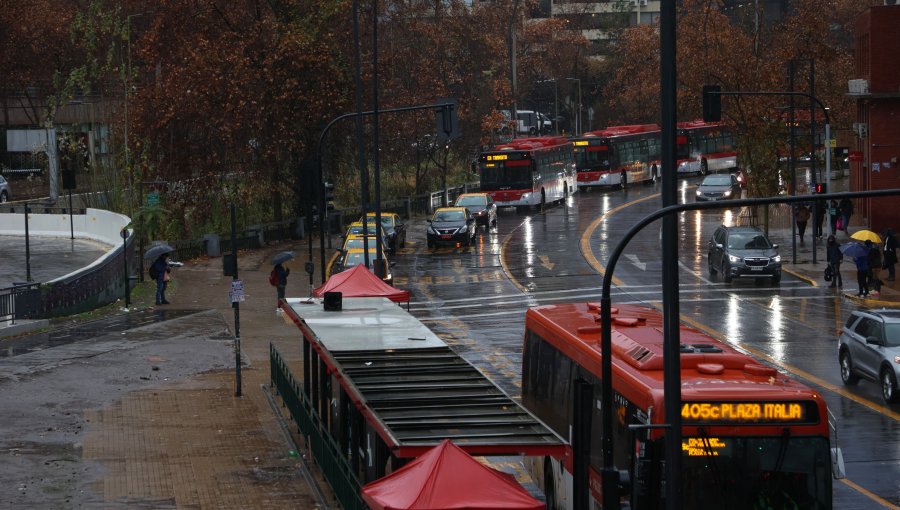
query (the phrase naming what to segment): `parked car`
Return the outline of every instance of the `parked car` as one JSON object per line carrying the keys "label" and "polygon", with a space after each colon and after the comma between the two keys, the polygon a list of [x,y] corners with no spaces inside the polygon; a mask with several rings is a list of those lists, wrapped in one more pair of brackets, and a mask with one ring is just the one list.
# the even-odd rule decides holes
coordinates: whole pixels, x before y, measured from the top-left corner
{"label": "parked car", "polygon": [[497,208],[491,196],[487,193],[466,193],[460,195],[455,201],[454,206],[459,207],[465,207],[476,218],[476,223],[485,226],[486,229],[496,225],[497,221]]}
{"label": "parked car", "polygon": [[445,207],[437,209],[428,221],[429,225],[427,231],[427,246],[430,248],[440,244],[445,244],[470,246],[475,241],[476,231],[476,222],[474,216],[464,207]]}
{"label": "parked car", "polygon": [[696,190],[696,201],[714,201],[741,198],[741,184],[736,175],[732,174],[708,174],[704,178]]}
{"label": "parked car", "polygon": [[776,284],[780,282],[782,271],[781,257],[778,252],[778,245],[771,242],[762,230],[757,227],[745,226],[726,226],[722,225],[716,229],[708,243],[708,269],[711,277],[720,272],[725,283],[731,283],[732,279],[741,277],[752,278],[771,278],[772,282]]}
{"label": "parked car", "polygon": [[879,310],[857,310],[852,312],[842,328],[838,343],[840,372],[843,383],[847,385],[855,385],[862,377],[880,384],[882,396],[886,403],[900,402],[900,392],[896,383],[900,377],[900,310],[890,309]]}
{"label": "parked car", "polygon": [[[329,276],[343,271],[364,263],[365,259],[364,250],[361,248],[350,248],[345,252],[341,253],[334,262],[329,273]],[[390,269],[391,265],[388,260],[386,255],[382,252],[382,266],[383,274],[382,279],[390,285],[393,285],[393,277]],[[369,254],[368,269],[374,273],[375,262],[377,253],[374,247],[369,247]]]}
{"label": "parked car", "polygon": [[8,181],[0,174],[0,203],[8,202],[11,193]]}
{"label": "parked car", "polygon": [[[360,235],[354,235],[346,237],[339,251],[344,252],[354,248],[361,249],[365,247],[371,249],[377,246],[377,240],[376,236],[371,234],[366,236]],[[382,247],[382,252],[386,251],[383,245]]]}
{"label": "parked car", "polygon": [[[396,250],[405,246],[406,238],[406,226],[398,214],[389,212],[381,212],[381,222],[385,237],[384,241],[391,253],[396,253]],[[376,216],[373,211],[367,214],[367,223],[374,224]],[[363,222],[360,218],[359,223]]]}
{"label": "parked car", "polygon": [[[376,236],[376,227],[374,221],[367,221],[364,229],[362,221],[358,221],[351,224],[348,228],[343,237],[345,239],[355,236],[366,235]],[[384,242],[387,242],[388,236],[383,227],[381,235]]]}

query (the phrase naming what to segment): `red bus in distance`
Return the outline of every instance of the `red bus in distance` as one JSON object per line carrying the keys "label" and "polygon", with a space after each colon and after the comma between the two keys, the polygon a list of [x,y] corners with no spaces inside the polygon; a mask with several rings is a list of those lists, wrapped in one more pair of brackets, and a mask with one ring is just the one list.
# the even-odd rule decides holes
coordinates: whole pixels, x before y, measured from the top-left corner
{"label": "red bus in distance", "polygon": [[579,187],[600,186],[626,186],[631,183],[641,182],[652,183],[660,177],[660,127],[655,124],[638,125],[613,126],[600,130],[592,131],[570,138],[574,147]]}

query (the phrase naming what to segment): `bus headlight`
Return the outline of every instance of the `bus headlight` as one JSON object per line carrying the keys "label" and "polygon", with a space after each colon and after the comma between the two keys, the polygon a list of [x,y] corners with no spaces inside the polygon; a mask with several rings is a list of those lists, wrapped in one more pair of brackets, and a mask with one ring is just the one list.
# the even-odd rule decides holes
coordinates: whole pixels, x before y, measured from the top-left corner
{"label": "bus headlight", "polygon": [[530,193],[523,193],[521,196],[520,200],[526,200],[530,199],[532,193],[528,192]]}

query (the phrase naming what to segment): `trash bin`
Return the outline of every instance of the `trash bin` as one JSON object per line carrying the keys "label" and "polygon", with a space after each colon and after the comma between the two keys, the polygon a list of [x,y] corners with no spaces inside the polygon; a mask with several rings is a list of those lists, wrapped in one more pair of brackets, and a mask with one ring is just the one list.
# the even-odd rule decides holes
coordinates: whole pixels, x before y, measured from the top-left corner
{"label": "trash bin", "polygon": [[203,240],[207,242],[206,243],[207,255],[211,257],[216,257],[221,256],[220,241],[220,237],[216,234],[207,234],[203,236]]}

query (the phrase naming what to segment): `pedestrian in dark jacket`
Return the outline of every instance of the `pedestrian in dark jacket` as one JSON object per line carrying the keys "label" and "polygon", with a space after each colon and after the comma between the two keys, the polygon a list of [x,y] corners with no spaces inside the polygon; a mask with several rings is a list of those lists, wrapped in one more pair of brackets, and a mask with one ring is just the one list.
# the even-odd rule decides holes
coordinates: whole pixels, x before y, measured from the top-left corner
{"label": "pedestrian in dark jacket", "polygon": [[830,286],[831,288],[842,287],[842,277],[840,271],[840,266],[843,258],[843,254],[840,250],[840,246],[834,235],[829,235],[827,242],[827,262],[832,269],[833,273],[833,277]]}
{"label": "pedestrian in dark jacket", "polygon": [[868,249],[867,262],[869,267],[868,274],[868,288],[872,291],[880,292],[881,281],[878,277],[878,273],[881,268],[882,264],[881,250],[870,240],[866,240],[865,243]]}
{"label": "pedestrian in dark jacket", "polygon": [[823,231],[824,222],[827,206],[826,202],[823,200],[818,200],[815,205],[815,231],[814,233],[817,239],[822,239],[824,236],[824,229]]}
{"label": "pedestrian in dark jacket", "polygon": [[[864,254],[853,258],[857,269],[858,296],[863,297],[867,297],[869,292],[868,285],[869,274],[868,255]],[[871,244],[868,240],[867,242]]]}
{"label": "pedestrian in dark jacket", "polygon": [[167,258],[168,258],[168,254],[161,254],[154,262],[151,266],[150,271],[152,277],[155,276],[156,284],[156,296],[155,305],[171,304],[166,300],[165,293],[169,278],[169,270]]}
{"label": "pedestrian in dark jacket", "polygon": [[895,265],[898,261],[896,252],[897,248],[897,239],[895,233],[892,228],[887,228],[884,233],[884,242],[882,262],[884,268],[888,270],[888,274],[887,281],[895,281]]}
{"label": "pedestrian in dark jacket", "polygon": [[810,215],[809,209],[803,204],[799,204],[795,210],[794,214],[797,226],[797,227],[801,245],[804,243],[804,238],[805,232]]}
{"label": "pedestrian in dark jacket", "polygon": [[837,221],[840,216],[840,211],[837,200],[831,199],[829,206],[828,211],[830,219],[831,231],[832,233],[836,234],[839,229],[837,227]]}
{"label": "pedestrian in dark jacket", "polygon": [[841,226],[842,230],[846,233],[849,226],[850,219],[854,211],[854,207],[852,202],[849,198],[845,198],[840,201],[839,205],[839,209],[841,213]]}
{"label": "pedestrian in dark jacket", "polygon": [[276,286],[277,290],[277,309],[279,309],[280,301],[285,298],[285,294],[287,281],[287,278],[290,272],[290,268],[285,268],[282,264],[278,263],[274,268],[277,276],[278,282]]}

